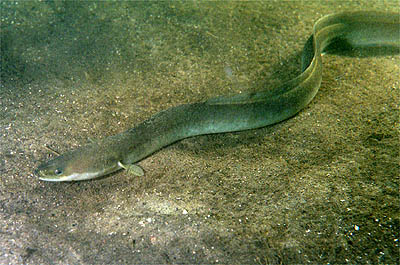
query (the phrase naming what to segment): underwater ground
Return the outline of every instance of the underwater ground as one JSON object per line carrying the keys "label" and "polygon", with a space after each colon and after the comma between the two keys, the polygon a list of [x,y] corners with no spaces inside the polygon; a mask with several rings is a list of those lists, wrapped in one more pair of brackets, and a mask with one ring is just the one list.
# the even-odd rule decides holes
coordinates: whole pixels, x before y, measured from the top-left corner
{"label": "underwater ground", "polygon": [[399,90],[400,56],[363,57],[328,55],[323,56],[324,71],[321,89],[311,104],[293,118],[272,126],[243,132],[201,136],[184,140],[163,149],[140,162],[146,173],[144,177],[136,177],[122,171],[98,180],[68,183],[51,183],[38,180],[32,173],[40,163],[55,156],[49,148],[61,153],[87,143],[90,138],[102,138],[128,129],[159,111],[180,104],[201,101],[211,97],[274,86],[295,77],[300,71],[300,53],[316,19],[331,13],[348,10],[375,10],[399,12],[399,1],[363,1],[170,2],[105,2],[35,1],[1,2],[0,169],[0,264],[22,264],[208,263],[245,264],[332,263],[399,263],[399,148]]}

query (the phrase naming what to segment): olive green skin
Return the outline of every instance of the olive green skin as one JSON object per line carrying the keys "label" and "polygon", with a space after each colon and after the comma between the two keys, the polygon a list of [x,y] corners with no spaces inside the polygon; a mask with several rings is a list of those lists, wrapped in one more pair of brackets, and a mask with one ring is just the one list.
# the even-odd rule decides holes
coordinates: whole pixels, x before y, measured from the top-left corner
{"label": "olive green skin", "polygon": [[322,67],[321,54],[331,43],[339,41],[349,47],[394,47],[397,52],[400,45],[400,24],[398,14],[368,11],[338,13],[326,16],[316,22],[313,29],[313,33],[305,44],[302,55],[301,74],[295,78],[275,88],[267,88],[259,92],[245,93],[228,97],[221,97],[210,99],[204,102],[182,105],[159,112],[149,119],[126,131],[66,153],[39,166],[35,173],[41,180],[52,181],[71,181],[96,178],[130,166],[167,145],[182,139],[198,135],[238,131],[262,127],[276,123],[291,117],[309,104],[316,94],[320,86],[322,77]]}

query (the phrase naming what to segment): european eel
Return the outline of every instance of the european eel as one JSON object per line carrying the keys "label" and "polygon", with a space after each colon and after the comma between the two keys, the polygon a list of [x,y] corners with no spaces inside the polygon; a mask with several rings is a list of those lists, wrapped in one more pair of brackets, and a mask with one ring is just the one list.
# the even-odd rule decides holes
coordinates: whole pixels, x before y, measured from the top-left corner
{"label": "european eel", "polygon": [[255,92],[213,98],[203,102],[181,105],[164,110],[125,132],[105,138],[61,155],[41,165],[35,170],[35,174],[42,180],[49,181],[74,181],[91,179],[109,174],[123,168],[139,176],[144,174],[143,170],[135,163],[150,155],[156,151],[170,144],[185,138],[199,135],[239,131],[258,128],[277,123],[293,116],[309,104],[316,94],[320,86],[322,77],[322,67],[321,54],[329,45],[338,41],[352,48],[362,48],[366,47],[381,48],[393,48],[397,50],[400,48],[400,23],[399,14],[370,11],[359,11],[332,14],[321,18],[315,23],[312,34],[305,44],[301,58],[301,74],[278,87]]}

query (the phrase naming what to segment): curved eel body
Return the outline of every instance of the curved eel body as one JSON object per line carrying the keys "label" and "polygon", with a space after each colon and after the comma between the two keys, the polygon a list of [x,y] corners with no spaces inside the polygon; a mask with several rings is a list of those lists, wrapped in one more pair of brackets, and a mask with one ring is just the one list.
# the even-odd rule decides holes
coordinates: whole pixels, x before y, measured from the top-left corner
{"label": "curved eel body", "polygon": [[160,112],[133,128],[121,133],[66,153],[39,166],[35,173],[41,180],[52,181],[70,181],[90,179],[105,175],[123,168],[131,170],[137,175],[143,175],[143,171],[133,164],[165,146],[182,139],[198,135],[238,131],[262,127],[276,123],[291,117],[307,106],[316,94],[321,84],[322,72],[321,52],[329,45],[338,40],[350,47],[383,47],[400,48],[400,22],[398,14],[390,13],[360,11],[358,12],[347,12],[329,15],[322,18],[315,23],[313,33],[304,46],[302,57],[301,74],[288,82],[278,87],[257,92],[240,94],[229,97],[221,97],[210,99],[204,102],[177,106]]}

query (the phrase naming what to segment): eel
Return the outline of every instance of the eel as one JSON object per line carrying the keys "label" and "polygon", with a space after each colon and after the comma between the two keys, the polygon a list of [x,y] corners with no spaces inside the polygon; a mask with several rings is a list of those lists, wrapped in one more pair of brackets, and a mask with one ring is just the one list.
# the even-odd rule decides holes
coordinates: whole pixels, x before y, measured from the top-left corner
{"label": "eel", "polygon": [[210,99],[203,102],[181,105],[167,109],[156,114],[138,125],[119,134],[113,135],[68,152],[40,165],[34,172],[40,180],[49,181],[74,181],[91,179],[109,174],[122,169],[126,169],[135,175],[142,176],[145,172],[135,163],[164,147],[182,139],[199,135],[239,131],[258,128],[277,123],[293,116],[308,105],[316,94],[320,86],[322,77],[322,66],[321,53],[325,51],[334,43],[339,43],[351,48],[392,48],[399,52],[400,44],[400,23],[399,14],[371,11],[355,11],[338,13],[325,16],[318,20],[314,25],[312,34],[305,43],[301,57],[301,73],[293,79],[274,88],[267,88],[257,92],[251,92],[228,96],[222,96]]}

